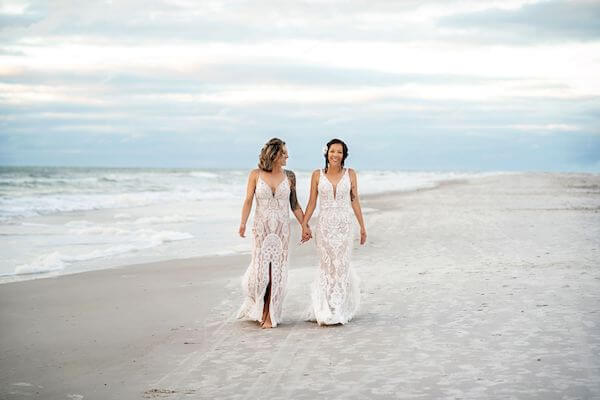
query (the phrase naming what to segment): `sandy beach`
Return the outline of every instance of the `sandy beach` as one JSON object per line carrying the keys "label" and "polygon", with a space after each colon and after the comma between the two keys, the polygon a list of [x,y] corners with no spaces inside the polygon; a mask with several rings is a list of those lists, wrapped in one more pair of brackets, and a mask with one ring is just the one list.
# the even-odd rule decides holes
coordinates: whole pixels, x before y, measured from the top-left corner
{"label": "sandy beach", "polygon": [[600,399],[600,174],[521,173],[454,182],[431,189],[364,197],[363,207],[376,210],[366,214],[369,238],[366,247],[356,246],[352,263],[362,282],[362,306],[356,318],[346,326],[319,327],[300,318],[308,304],[308,290],[317,269],[314,242],[299,246],[297,224],[294,231],[288,287],[281,326],[272,330],[260,330],[255,323],[233,318],[242,300],[239,280],[249,262],[249,255],[194,258],[136,265],[0,285],[0,399],[25,399],[266,398],[279,399],[346,398],[392,399]]}

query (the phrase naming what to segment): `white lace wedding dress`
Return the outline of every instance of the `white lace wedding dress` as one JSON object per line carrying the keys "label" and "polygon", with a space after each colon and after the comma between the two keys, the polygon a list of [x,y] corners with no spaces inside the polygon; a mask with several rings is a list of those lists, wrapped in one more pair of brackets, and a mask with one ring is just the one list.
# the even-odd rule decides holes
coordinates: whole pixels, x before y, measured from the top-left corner
{"label": "white lace wedding dress", "polygon": [[253,229],[254,243],[251,262],[242,279],[242,286],[246,297],[238,313],[237,318],[248,318],[262,323],[265,293],[269,282],[269,268],[271,268],[271,295],[269,308],[272,326],[276,327],[281,319],[282,303],[284,298],[287,279],[288,259],[288,250],[290,231],[289,225],[290,221],[289,212],[290,185],[287,175],[277,187],[274,194],[271,188],[259,175],[255,192],[256,208],[255,208]]}
{"label": "white lace wedding dress", "polygon": [[318,277],[311,290],[311,298],[312,302],[307,319],[312,321],[316,321],[321,325],[344,324],[352,319],[359,305],[360,299],[359,281],[350,265],[351,253],[353,244],[354,232],[352,224],[352,212],[350,202],[351,182],[346,168],[335,190],[330,180],[321,171],[318,184],[319,212],[315,237],[320,259],[320,265]]}

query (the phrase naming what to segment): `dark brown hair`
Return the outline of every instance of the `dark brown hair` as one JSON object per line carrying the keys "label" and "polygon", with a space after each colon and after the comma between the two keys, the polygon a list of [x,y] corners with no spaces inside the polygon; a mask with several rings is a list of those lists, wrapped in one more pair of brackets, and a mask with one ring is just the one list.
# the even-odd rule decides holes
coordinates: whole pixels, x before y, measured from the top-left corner
{"label": "dark brown hair", "polygon": [[278,138],[272,138],[266,143],[261,150],[259,157],[258,168],[264,171],[271,172],[273,168],[273,163],[281,153],[282,149],[285,144],[285,142]]}
{"label": "dark brown hair", "polygon": [[343,149],[343,157],[341,163],[342,168],[346,159],[349,153],[348,152],[348,148],[346,144],[341,140],[336,138],[329,141],[326,145],[326,150],[324,155],[325,159],[325,172],[327,172],[329,163],[328,159],[328,155],[331,145],[336,144],[341,144]]}

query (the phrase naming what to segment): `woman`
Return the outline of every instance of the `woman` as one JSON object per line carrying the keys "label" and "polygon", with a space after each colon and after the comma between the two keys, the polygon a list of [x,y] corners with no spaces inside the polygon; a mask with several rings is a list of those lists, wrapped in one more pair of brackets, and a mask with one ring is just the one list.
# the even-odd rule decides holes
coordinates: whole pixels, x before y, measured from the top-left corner
{"label": "woman", "polygon": [[353,238],[350,209],[351,207],[360,226],[360,244],[364,245],[367,236],[358,195],[357,177],[355,171],[344,167],[344,163],[348,155],[348,148],[342,140],[334,139],[327,143],[325,154],[325,169],[315,170],[312,175],[310,197],[302,225],[304,241],[312,235],[308,223],[315,209],[318,196],[320,205],[316,235],[317,248],[320,255],[320,270],[318,278],[312,289],[312,303],[308,319],[317,322],[321,325],[344,324],[352,319],[359,305],[360,297],[357,278],[350,266],[350,260]]}
{"label": "woman", "polygon": [[250,172],[248,180],[246,197],[243,205],[239,235],[245,237],[246,223],[252,207],[253,199],[256,198],[256,205],[253,229],[254,243],[251,262],[241,281],[245,295],[245,300],[238,313],[238,318],[248,318],[259,322],[262,328],[276,327],[280,321],[287,277],[289,232],[289,206],[301,225],[304,215],[296,197],[296,183],[295,174],[291,171],[284,170],[288,156],[285,142],[277,138],[273,138],[264,145],[260,154],[258,168]]}

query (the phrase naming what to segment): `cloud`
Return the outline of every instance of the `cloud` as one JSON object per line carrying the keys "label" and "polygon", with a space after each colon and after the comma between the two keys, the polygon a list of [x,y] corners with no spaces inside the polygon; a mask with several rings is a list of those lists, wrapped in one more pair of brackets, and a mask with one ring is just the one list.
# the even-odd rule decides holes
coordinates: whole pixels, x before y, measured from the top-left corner
{"label": "cloud", "polygon": [[38,15],[20,15],[0,14],[0,30],[5,30],[8,28],[13,28],[17,27],[19,28],[28,27],[35,23],[40,21],[42,17]]}
{"label": "cloud", "polygon": [[46,1],[31,1],[25,13],[14,18],[33,18],[27,30],[7,30],[2,33],[3,43],[20,43],[25,37],[44,38],[49,41],[85,41],[103,43],[109,40],[123,44],[151,43],[157,41],[172,43],[227,42],[256,42],[293,39],[347,41],[377,41],[384,40],[402,42],[424,40],[462,40],[461,36],[438,28],[437,19],[491,8],[514,9],[533,0],[489,0],[484,2],[471,0],[430,0],[416,1],[356,0],[319,2],[243,1],[211,1],[193,2],[168,0],[147,2],[136,0],[96,2],[85,2],[68,0],[55,7],[49,7]]}
{"label": "cloud", "polygon": [[490,43],[501,43],[524,44],[555,42],[592,41],[600,39],[600,2],[596,1],[576,0],[574,1],[544,1],[532,4],[527,4],[517,9],[508,10],[498,9],[491,9],[441,17],[437,22],[439,27],[457,29],[457,35],[472,39],[479,42]]}
{"label": "cloud", "polygon": [[[255,164],[256,149],[271,136],[282,136],[289,142],[295,165],[310,168],[319,163],[322,143],[333,136],[346,137],[354,149],[352,163],[363,168],[545,168],[597,162],[588,149],[596,149],[600,131],[600,81],[597,76],[600,42],[591,40],[595,22],[585,19],[582,27],[575,27],[571,19],[552,21],[552,16],[573,9],[576,16],[594,7],[582,3],[543,3],[530,0],[450,1],[376,1],[356,0],[324,2],[236,1],[229,2],[180,0],[147,2],[139,0],[94,2],[65,0],[50,8],[46,1],[33,1],[26,7],[0,7],[0,17],[12,22],[0,29],[0,163],[57,163],[93,165],[239,167]],[[543,34],[535,38],[520,38],[528,28],[527,19]],[[515,26],[515,35],[506,26]],[[221,157],[225,148],[229,158]]]}
{"label": "cloud", "polygon": [[360,169],[466,170],[560,170],[593,168],[599,162],[600,137],[581,133],[568,137],[557,133],[541,136],[524,136],[519,133],[499,130],[492,135],[457,135],[447,130],[423,128],[415,121],[404,126],[367,123],[371,121],[354,121],[354,127],[342,126],[325,129],[316,126],[308,120],[301,120],[292,130],[270,125],[249,126],[245,133],[221,134],[214,131],[200,132],[194,135],[187,133],[174,133],[136,137],[126,142],[121,135],[82,135],[77,132],[56,132],[44,139],[34,136],[9,136],[0,133],[0,140],[3,144],[0,159],[3,164],[24,163],[41,165],[107,165],[105,160],[110,159],[111,166],[186,167],[215,168],[246,168],[255,164],[257,153],[262,143],[272,136],[282,137],[288,144],[291,168],[310,169],[321,165],[320,149],[330,137],[341,137],[349,144],[351,156],[348,161],[349,166]]}
{"label": "cloud", "polygon": [[[216,64],[192,65],[173,71],[158,68],[132,71],[126,70],[72,71],[53,71],[38,69],[34,65],[30,68],[15,68],[11,70],[0,71],[1,82],[15,84],[87,85],[91,82],[133,90],[162,92],[169,89],[184,92],[192,92],[203,87],[267,84],[277,84],[338,87],[351,86],[363,86],[377,87],[412,83],[429,84],[481,84],[506,81],[511,78],[453,74],[421,73],[396,73],[354,68],[338,68],[309,64],[280,62],[276,63]],[[558,83],[538,82],[528,80],[522,83],[530,85],[534,89],[565,89],[566,85]]]}
{"label": "cloud", "polygon": [[562,124],[549,123],[545,124],[520,124],[510,125],[507,127],[517,130],[522,131],[533,132],[537,131],[546,132],[560,131],[567,132],[572,132],[581,130],[581,127],[567,124]]}

